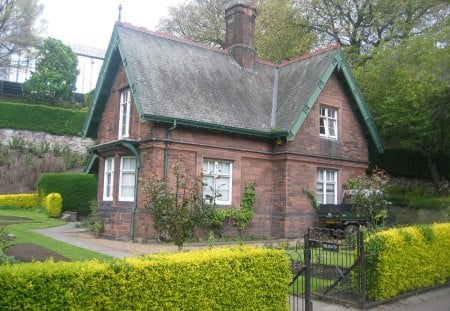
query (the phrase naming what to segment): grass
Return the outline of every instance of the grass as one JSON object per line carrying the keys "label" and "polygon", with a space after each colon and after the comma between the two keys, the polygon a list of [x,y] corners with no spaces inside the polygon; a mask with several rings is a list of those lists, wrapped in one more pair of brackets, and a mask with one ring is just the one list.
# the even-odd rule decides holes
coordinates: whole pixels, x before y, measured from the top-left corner
{"label": "grass", "polygon": [[35,232],[31,229],[45,228],[57,226],[64,224],[65,222],[59,219],[51,218],[39,209],[20,209],[8,207],[0,207],[0,216],[24,217],[29,219],[16,223],[19,221],[9,221],[3,222],[3,227],[6,227],[7,232],[14,234],[15,238],[11,244],[31,243],[55,252],[73,261],[77,261],[95,259],[102,261],[107,261],[112,259],[112,257],[85,249],[61,242]]}
{"label": "grass", "polygon": [[[290,286],[289,291],[291,295],[300,295],[304,294],[305,289],[305,285],[304,282],[305,278],[304,277],[300,277],[296,279],[294,283]],[[320,289],[325,288],[331,285],[334,281],[335,280],[329,280],[325,279],[315,278],[311,277],[311,291],[316,291]]]}
{"label": "grass", "polygon": [[[313,249],[311,255],[311,264],[320,264],[326,266],[337,266],[347,268],[352,266],[356,257],[354,250],[346,251],[333,252],[320,249]],[[300,252],[292,250],[285,251],[290,255],[290,258],[304,262],[303,253],[302,249]]]}

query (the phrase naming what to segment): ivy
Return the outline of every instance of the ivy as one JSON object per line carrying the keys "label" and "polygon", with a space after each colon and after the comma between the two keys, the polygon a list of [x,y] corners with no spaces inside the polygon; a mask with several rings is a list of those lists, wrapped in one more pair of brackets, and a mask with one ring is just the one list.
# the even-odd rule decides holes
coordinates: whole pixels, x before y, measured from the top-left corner
{"label": "ivy", "polygon": [[231,223],[237,226],[239,230],[244,230],[250,222],[254,214],[253,206],[256,200],[255,183],[254,182],[244,185],[244,195],[242,199],[240,204],[240,208],[220,208],[215,210],[212,216],[216,225],[222,230],[224,223]]}

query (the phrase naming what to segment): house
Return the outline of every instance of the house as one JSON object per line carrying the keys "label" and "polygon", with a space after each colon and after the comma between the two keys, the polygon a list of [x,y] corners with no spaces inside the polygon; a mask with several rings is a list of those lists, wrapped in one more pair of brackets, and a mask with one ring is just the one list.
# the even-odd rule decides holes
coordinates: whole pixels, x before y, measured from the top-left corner
{"label": "house", "polygon": [[91,149],[96,155],[89,164],[98,166],[98,214],[105,223],[105,237],[118,239],[153,238],[156,234],[143,202],[144,196],[138,181],[156,174],[162,178],[167,177],[169,165],[181,157],[199,175],[210,181],[220,175],[220,185],[209,185],[222,195],[215,200],[217,205],[227,208],[237,208],[243,195],[243,186],[249,182],[256,182],[255,214],[245,232],[256,236],[296,238],[317,219],[310,199],[303,193],[304,189],[315,192],[319,203],[339,203],[345,180],[364,173],[368,165],[368,148],[384,149],[381,140],[340,48],[333,47],[278,65],[255,59],[254,36],[256,11],[249,1],[232,1],[226,11],[226,40],[228,48],[223,50],[120,23],[115,25],[91,106],[83,130],[84,135],[96,139],[96,144]]}

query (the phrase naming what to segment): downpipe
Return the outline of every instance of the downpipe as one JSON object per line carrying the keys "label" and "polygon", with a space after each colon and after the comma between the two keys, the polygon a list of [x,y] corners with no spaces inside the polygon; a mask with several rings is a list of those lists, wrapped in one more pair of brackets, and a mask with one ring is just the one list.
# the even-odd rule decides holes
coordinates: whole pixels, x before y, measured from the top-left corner
{"label": "downpipe", "polygon": [[174,119],[173,124],[167,131],[165,144],[164,159],[164,183],[167,184],[169,167],[169,154],[170,144],[172,141],[171,137],[171,133],[175,130],[176,126],[176,119],[175,121]]}

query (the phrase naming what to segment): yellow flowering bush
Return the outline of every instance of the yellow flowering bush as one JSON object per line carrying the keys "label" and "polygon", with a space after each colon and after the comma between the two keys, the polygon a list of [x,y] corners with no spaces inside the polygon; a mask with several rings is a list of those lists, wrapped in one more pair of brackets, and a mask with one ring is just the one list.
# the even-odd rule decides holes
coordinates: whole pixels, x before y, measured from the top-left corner
{"label": "yellow flowering bush", "polygon": [[396,296],[403,292],[411,291],[433,286],[439,284],[444,284],[450,277],[450,222],[441,224],[425,225],[392,229],[380,232],[369,238],[366,244],[367,252],[373,252],[374,256],[369,256],[366,262],[366,288],[368,297],[375,300],[385,300]]}
{"label": "yellow flowering bush", "polygon": [[24,264],[3,267],[0,271],[0,305],[9,310],[35,309],[40,310],[93,310],[97,309],[108,310],[282,310],[288,310],[288,286],[290,279],[288,260],[283,251],[248,247],[232,247],[173,254],[150,255],[102,263],[97,261],[77,262],[52,262]]}

